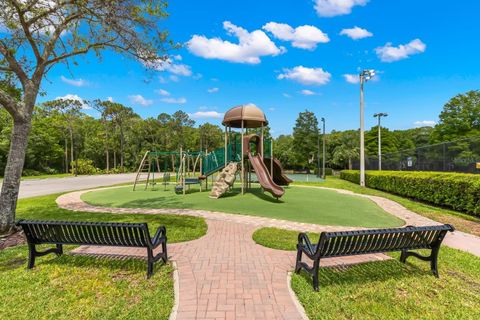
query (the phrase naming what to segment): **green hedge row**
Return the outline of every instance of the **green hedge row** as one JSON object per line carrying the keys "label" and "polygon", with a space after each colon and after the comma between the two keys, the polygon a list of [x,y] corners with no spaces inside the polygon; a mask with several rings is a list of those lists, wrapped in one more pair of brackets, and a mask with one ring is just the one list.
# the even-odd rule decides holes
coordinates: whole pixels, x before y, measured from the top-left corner
{"label": "green hedge row", "polygon": [[[480,175],[456,173],[432,172],[379,171],[366,171],[366,185],[371,188],[381,190],[422,201],[464,212],[474,216],[480,216]],[[341,178],[355,183],[359,183],[359,171],[355,170],[343,170],[340,176]]]}

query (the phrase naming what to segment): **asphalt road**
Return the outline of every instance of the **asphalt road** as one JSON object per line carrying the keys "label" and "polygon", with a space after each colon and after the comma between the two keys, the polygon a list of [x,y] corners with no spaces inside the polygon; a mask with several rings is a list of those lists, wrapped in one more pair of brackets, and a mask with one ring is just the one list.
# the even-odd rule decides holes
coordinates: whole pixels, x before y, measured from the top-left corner
{"label": "asphalt road", "polygon": [[101,175],[83,176],[73,177],[40,179],[36,180],[34,179],[21,181],[19,198],[25,198],[71,191],[118,184],[134,182],[135,177],[135,173],[130,173],[126,174],[119,174]]}

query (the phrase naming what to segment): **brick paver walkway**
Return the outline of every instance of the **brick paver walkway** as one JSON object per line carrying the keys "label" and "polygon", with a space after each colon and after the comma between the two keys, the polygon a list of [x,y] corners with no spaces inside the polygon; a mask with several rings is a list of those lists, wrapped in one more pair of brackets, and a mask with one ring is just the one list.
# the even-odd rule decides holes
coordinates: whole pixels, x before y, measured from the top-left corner
{"label": "brick paver walkway", "polygon": [[[256,227],[251,225],[215,220],[208,220],[208,233],[199,239],[184,243],[169,244],[169,259],[175,261],[179,277],[179,302],[176,319],[304,319],[303,311],[296,306],[294,297],[288,289],[287,274],[294,269],[295,252],[270,249],[256,244],[252,239],[252,234]],[[106,256],[145,256],[145,249],[139,249],[83,246],[73,251],[78,254],[96,254]],[[321,266],[337,266],[388,259],[385,255],[378,254],[352,257],[324,259]]]}
{"label": "brick paver walkway", "polygon": [[[128,213],[193,215],[205,218],[208,224],[208,232],[204,237],[188,242],[169,245],[170,260],[175,261],[178,273],[178,304],[175,319],[301,319],[305,316],[295,297],[289,290],[287,279],[288,272],[294,269],[295,252],[269,249],[254,243],[251,236],[254,230],[263,226],[271,226],[286,229],[317,232],[324,231],[359,229],[331,226],[324,226],[235,214],[230,214],[200,210],[108,208],[91,206],[83,202],[80,198],[81,194],[88,191],[80,191],[63,195],[57,199],[58,206],[66,209],[91,212],[108,212],[120,214]],[[384,198],[364,195],[356,195],[369,198],[390,213],[404,220],[410,225],[430,225],[438,223],[412,212],[395,202]],[[480,255],[480,238],[459,231],[449,235],[445,241],[447,245]],[[141,249],[81,246],[74,253],[86,254],[146,256],[145,250]],[[334,266],[388,259],[385,255],[378,254],[352,257],[325,259],[324,266]],[[343,193],[353,194],[344,190],[336,190]]]}

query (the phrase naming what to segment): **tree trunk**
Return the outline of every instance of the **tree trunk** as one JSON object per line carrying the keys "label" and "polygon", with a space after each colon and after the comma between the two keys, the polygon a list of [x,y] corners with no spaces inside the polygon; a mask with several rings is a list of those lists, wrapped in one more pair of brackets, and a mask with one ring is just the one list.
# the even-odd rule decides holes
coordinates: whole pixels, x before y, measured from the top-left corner
{"label": "tree trunk", "polygon": [[[69,128],[70,142],[70,157],[72,164],[71,163],[72,171],[73,171],[74,152],[74,145],[73,134],[73,130],[70,126]],[[77,169],[75,167],[75,175]]]}
{"label": "tree trunk", "polygon": [[121,171],[123,174],[124,170],[124,137],[123,128],[124,127],[120,126],[120,165]]}
{"label": "tree trunk", "polygon": [[105,125],[105,145],[106,163],[106,168],[107,174],[110,170],[109,157],[110,157],[109,153],[108,136],[108,128],[106,123]]}
{"label": "tree trunk", "polygon": [[352,160],[350,157],[348,160],[348,169],[351,170],[352,170]]}
{"label": "tree trunk", "polygon": [[16,205],[18,197],[21,176],[23,169],[28,140],[28,137],[31,126],[30,116],[29,118],[19,121],[14,121],[13,129],[11,137],[11,143],[2,186],[0,198],[0,234],[4,234],[10,232],[14,225],[15,221],[15,217]]}
{"label": "tree trunk", "polygon": [[64,142],[65,149],[64,151],[65,159],[64,157],[65,163],[65,173],[69,173],[69,169],[68,154],[68,140],[66,136],[65,135]]}

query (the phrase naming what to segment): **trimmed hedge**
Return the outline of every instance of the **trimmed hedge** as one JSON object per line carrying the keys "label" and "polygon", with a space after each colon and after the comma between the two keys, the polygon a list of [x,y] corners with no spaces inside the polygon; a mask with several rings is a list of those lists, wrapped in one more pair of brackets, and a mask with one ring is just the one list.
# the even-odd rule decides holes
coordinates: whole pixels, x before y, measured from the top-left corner
{"label": "trimmed hedge", "polygon": [[[388,192],[445,207],[464,212],[474,216],[480,217],[480,175],[456,173],[434,172],[389,171],[366,171],[366,184],[368,187]],[[340,175],[341,178],[359,184],[359,170],[343,170]]]}

